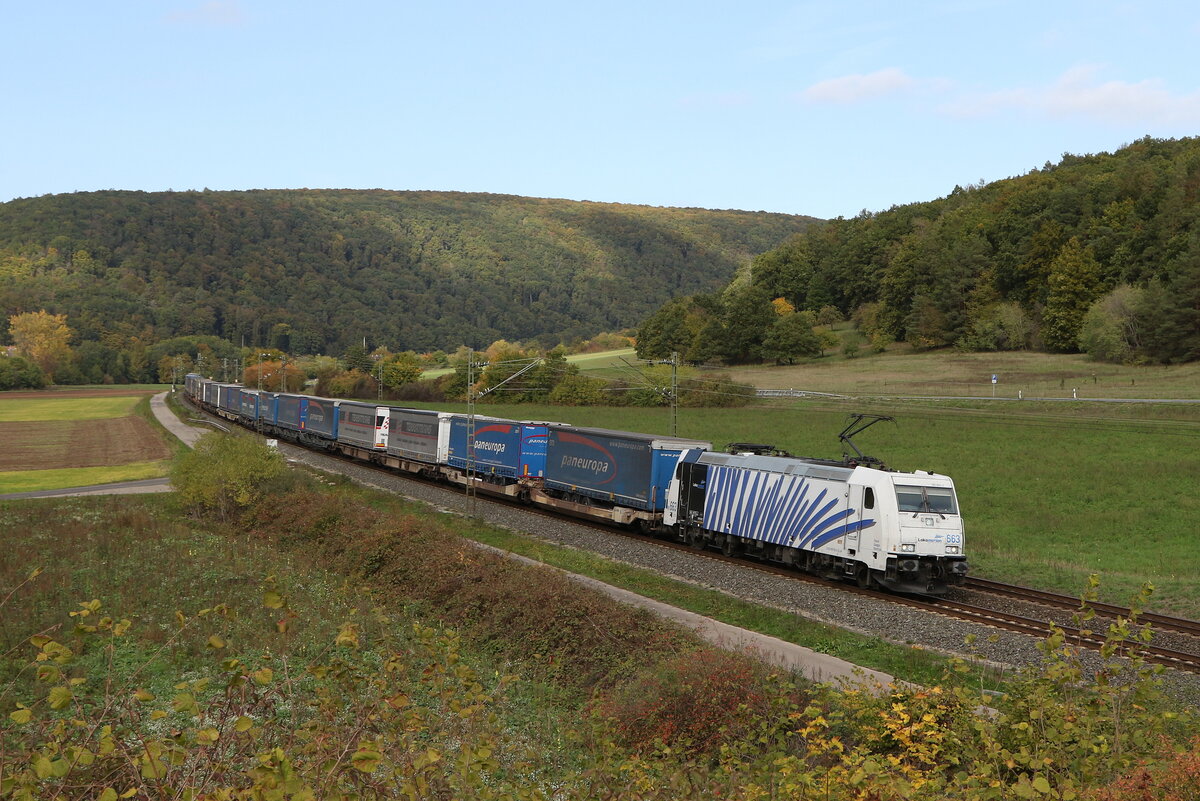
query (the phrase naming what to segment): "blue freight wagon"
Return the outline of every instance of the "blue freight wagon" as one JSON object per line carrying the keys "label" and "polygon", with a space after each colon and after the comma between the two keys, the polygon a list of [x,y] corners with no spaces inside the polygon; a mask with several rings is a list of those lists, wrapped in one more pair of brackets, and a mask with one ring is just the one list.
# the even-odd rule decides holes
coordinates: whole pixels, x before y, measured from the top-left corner
{"label": "blue freight wagon", "polygon": [[219,386],[219,397],[218,408],[233,415],[239,414],[241,410],[241,394],[242,386],[239,384],[223,384]]}
{"label": "blue freight wagon", "polygon": [[548,433],[545,488],[607,501],[615,504],[653,512],[661,511],[665,505],[668,486],[680,453],[688,449],[710,450],[711,443],[628,432],[550,425]]}
{"label": "blue freight wagon", "polygon": [[259,413],[259,397],[260,393],[256,390],[242,388],[240,392],[239,407],[237,411],[240,417],[251,422],[257,421]]}
{"label": "blue freight wagon", "polygon": [[521,477],[541,478],[545,476],[548,440],[548,427],[547,423],[523,422],[521,426],[521,458],[519,468]]}
{"label": "blue freight wagon", "polygon": [[336,440],[338,433],[338,418],[337,409],[340,401],[334,399],[311,397],[307,397],[304,412],[304,432],[314,435],[327,440]]}
{"label": "blue freight wagon", "polygon": [[298,432],[305,431],[307,422],[308,398],[304,396],[281,393],[275,396],[275,417],[274,424],[280,428]]}
{"label": "blue freight wagon", "polygon": [[471,469],[477,473],[506,478],[517,478],[521,473],[521,425],[513,421],[476,415],[474,422],[474,453],[473,458],[470,447],[470,418],[465,415],[453,415],[450,419],[449,441],[446,462],[451,466],[463,469]]}

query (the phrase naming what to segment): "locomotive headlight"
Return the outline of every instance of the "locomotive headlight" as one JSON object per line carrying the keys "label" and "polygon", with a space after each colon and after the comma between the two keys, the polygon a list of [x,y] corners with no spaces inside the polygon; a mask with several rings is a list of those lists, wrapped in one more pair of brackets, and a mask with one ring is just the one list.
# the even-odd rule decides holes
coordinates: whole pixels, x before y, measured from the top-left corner
{"label": "locomotive headlight", "polygon": [[951,545],[947,545],[945,548],[945,554],[958,554],[960,549],[959,550],[959,546]]}
{"label": "locomotive headlight", "polygon": [[915,552],[915,543],[902,543],[900,547],[900,552],[910,553]]}

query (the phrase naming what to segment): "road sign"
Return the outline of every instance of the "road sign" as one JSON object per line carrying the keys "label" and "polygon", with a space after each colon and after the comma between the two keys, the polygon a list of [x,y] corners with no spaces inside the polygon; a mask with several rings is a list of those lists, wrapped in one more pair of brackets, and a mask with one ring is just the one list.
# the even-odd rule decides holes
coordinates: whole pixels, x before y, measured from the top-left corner
{"label": "road sign", "polygon": [[991,383],[995,385],[998,381],[998,376],[994,373],[991,377]]}

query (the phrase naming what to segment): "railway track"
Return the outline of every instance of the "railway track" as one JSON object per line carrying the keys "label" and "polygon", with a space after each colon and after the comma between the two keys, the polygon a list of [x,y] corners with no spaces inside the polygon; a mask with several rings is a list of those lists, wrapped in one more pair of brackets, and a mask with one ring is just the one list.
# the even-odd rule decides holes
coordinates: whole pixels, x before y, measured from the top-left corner
{"label": "railway track", "polygon": [[[1050,635],[1052,623],[1047,620],[1023,616],[964,602],[940,598],[926,598],[888,593],[814,576],[783,567],[724,555],[714,551],[697,551],[690,546],[630,532],[621,532],[626,536],[652,541],[668,547],[690,552],[717,561],[728,562],[790,578],[824,585],[846,592],[1041,639]],[[1158,646],[1130,642],[1121,655],[1132,656],[1135,651],[1150,662],[1186,672],[1200,674],[1200,645],[1196,653]],[[1080,648],[1098,652],[1106,642],[1103,633],[1067,624],[1055,623],[1070,643]],[[1062,602],[1062,608],[1077,609],[1080,601],[1071,597],[1027,588],[1014,587],[1014,595],[1029,601],[1029,596],[1017,595],[1016,590],[1026,590],[1035,595],[1044,595]],[[1159,615],[1151,615],[1177,627],[1171,630],[1188,632],[1188,624],[1199,625],[1196,621]],[[1120,613],[1127,617],[1130,610],[1107,604],[1100,604],[1114,618]],[[998,582],[988,582],[999,587],[1010,587]]]}
{"label": "railway track", "polygon": [[[1098,652],[1106,643],[1103,632],[1037,618],[1024,616],[956,600],[901,595],[857,587],[851,584],[800,572],[790,568],[735,556],[728,556],[714,550],[701,550],[687,544],[623,529],[615,529],[586,519],[575,522],[632,539],[683,552],[702,558],[828,587],[841,591],[1041,639],[1050,636],[1052,624],[1062,630],[1069,643],[1084,649]],[[1195,652],[1130,642],[1121,655],[1131,656],[1135,650],[1149,662],[1186,672],[1200,674],[1200,643]],[[1070,596],[979,579],[978,583],[994,589],[994,594],[1036,601],[1055,608],[1077,610],[1080,601]],[[1162,622],[1162,628],[1189,634],[1199,633],[1200,622],[1150,613],[1145,613],[1139,617],[1143,623],[1154,619]],[[1128,617],[1130,609],[1098,602],[1094,607],[1104,617]],[[553,517],[549,512],[535,508],[530,510],[534,514]]]}
{"label": "railway track", "polygon": [[[571,517],[573,523],[662,547],[686,552],[693,556],[806,582],[907,607],[1038,638],[1045,638],[1051,633],[1050,620],[1020,616],[999,610],[948,599],[919,598],[860,588],[852,584],[803,573],[791,568],[736,556],[728,556],[715,550],[700,549],[682,542],[664,539],[582,518]],[[1079,601],[1069,596],[980,579],[968,579],[968,588],[1044,605],[1051,608],[1073,610],[1078,609]],[[1138,644],[1136,650],[1149,661],[1186,672],[1200,674],[1200,654]],[[331,453],[325,453],[332,459],[395,478],[400,478],[420,484],[437,485],[461,495],[462,489]],[[1200,622],[1147,613],[1140,619],[1163,629],[1200,636]],[[1081,648],[1096,651],[1104,644],[1104,637],[1085,632],[1076,627],[1059,623],[1059,627],[1071,643]],[[561,520],[561,515],[504,498],[480,493],[478,501],[519,508],[526,513]],[[1129,610],[1106,604],[1094,604],[1098,613],[1110,617],[1129,614]]]}
{"label": "railway track", "polygon": [[[1081,600],[1072,596],[974,577],[967,577],[965,588],[1030,602],[1053,608],[1074,611],[1080,608]],[[1149,624],[1156,631],[1170,631],[1200,637],[1200,621],[1143,611],[1138,616],[1139,622]],[[1130,608],[1091,600],[1087,605],[1099,616],[1110,619],[1123,618],[1128,619],[1131,613]]]}

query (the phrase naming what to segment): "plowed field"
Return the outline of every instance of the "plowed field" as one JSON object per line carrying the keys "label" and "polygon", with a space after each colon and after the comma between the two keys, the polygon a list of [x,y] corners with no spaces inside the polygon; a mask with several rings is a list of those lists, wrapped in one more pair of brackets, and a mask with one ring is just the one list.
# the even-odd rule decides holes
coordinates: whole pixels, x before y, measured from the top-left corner
{"label": "plowed field", "polygon": [[0,471],[56,469],[60,468],[110,466],[167,459],[170,454],[158,434],[150,424],[140,417],[121,417],[117,418],[68,421],[12,422],[0,423]]}

